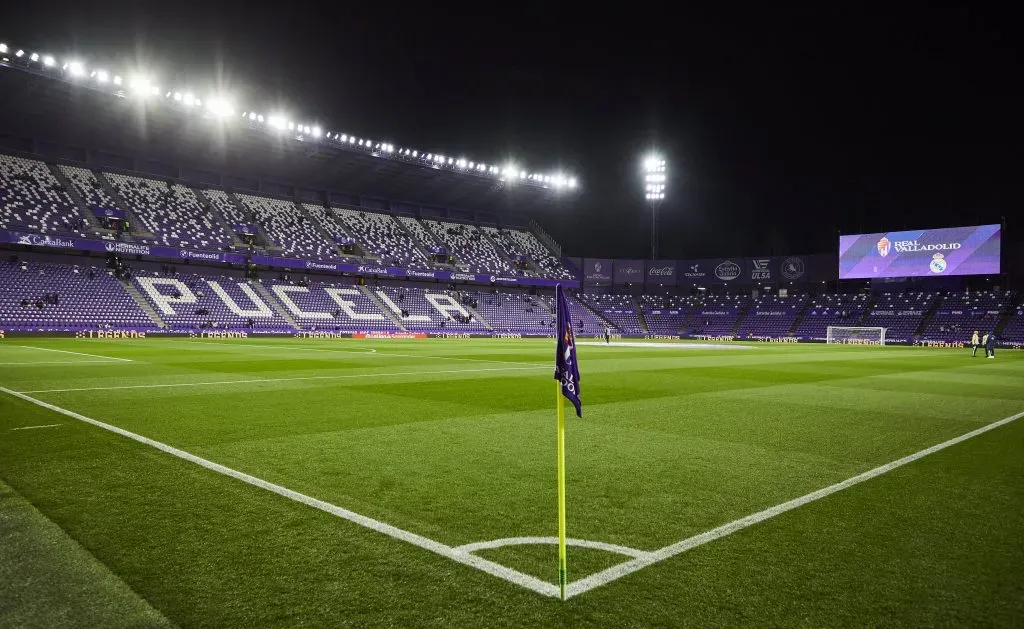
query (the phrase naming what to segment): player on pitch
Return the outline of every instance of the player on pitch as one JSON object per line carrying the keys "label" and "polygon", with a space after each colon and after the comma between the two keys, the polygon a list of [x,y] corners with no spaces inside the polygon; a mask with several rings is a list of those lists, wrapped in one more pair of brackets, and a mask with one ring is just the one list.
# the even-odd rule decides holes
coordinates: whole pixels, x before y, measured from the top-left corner
{"label": "player on pitch", "polygon": [[977,351],[980,345],[979,333],[976,329],[972,334],[971,341],[971,345],[973,349],[972,357],[976,357]]}

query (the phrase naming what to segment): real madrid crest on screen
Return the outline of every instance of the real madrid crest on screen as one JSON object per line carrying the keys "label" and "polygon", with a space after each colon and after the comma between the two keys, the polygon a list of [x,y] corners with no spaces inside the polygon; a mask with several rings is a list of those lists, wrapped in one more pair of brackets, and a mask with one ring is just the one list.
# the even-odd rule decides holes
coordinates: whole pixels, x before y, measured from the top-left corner
{"label": "real madrid crest on screen", "polygon": [[932,258],[929,265],[931,272],[938,274],[942,273],[947,267],[947,263],[942,253],[935,253]]}

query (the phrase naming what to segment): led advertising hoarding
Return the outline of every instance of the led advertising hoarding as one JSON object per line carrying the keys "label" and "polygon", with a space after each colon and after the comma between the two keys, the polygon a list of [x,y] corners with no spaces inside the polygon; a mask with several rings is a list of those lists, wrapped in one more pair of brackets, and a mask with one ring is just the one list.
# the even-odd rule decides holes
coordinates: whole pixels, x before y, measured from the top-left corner
{"label": "led advertising hoarding", "polygon": [[1000,273],[1000,225],[976,226],[840,236],[839,255],[839,279],[851,279],[996,274]]}

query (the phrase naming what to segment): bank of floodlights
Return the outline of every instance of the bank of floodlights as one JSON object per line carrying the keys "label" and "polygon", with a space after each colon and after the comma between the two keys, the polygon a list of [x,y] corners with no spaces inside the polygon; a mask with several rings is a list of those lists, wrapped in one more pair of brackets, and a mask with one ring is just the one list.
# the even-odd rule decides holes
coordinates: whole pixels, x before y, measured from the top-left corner
{"label": "bank of floodlights", "polygon": [[667,180],[666,169],[666,161],[658,155],[652,154],[645,158],[643,166],[645,191],[645,199],[650,202],[655,202],[664,200]]}
{"label": "bank of floodlights", "polygon": [[[323,124],[298,123],[279,113],[265,115],[252,110],[245,110],[239,115],[229,94],[209,94],[200,99],[191,89],[161,88],[154,79],[144,74],[129,72],[123,76],[107,69],[88,65],[82,60],[71,57],[66,58],[19,48],[0,42],[0,65],[27,70],[33,73],[75,83],[137,102],[146,101],[147,108],[163,102],[178,109],[188,111],[221,124],[243,124],[251,129],[262,130],[300,141],[311,141],[341,147],[349,151],[362,151],[383,159],[396,159],[429,167],[502,180],[506,183],[522,181],[534,186],[561,190],[578,188],[577,178],[564,173],[531,173],[519,167],[503,167],[465,157],[454,157],[408,148],[397,148],[390,142],[371,140],[327,129]],[[664,194],[663,184],[661,189],[650,194]]]}

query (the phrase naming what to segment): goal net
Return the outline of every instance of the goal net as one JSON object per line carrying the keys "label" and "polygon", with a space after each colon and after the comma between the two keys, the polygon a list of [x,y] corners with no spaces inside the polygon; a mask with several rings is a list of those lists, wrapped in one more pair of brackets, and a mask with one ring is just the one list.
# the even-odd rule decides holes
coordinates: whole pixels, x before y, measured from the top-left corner
{"label": "goal net", "polygon": [[874,345],[885,345],[885,336],[886,328],[882,327],[856,327],[828,326],[827,333],[826,342],[830,344],[851,344]]}

